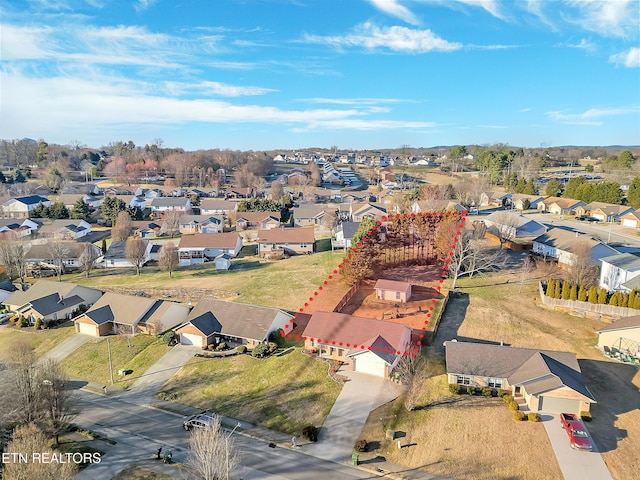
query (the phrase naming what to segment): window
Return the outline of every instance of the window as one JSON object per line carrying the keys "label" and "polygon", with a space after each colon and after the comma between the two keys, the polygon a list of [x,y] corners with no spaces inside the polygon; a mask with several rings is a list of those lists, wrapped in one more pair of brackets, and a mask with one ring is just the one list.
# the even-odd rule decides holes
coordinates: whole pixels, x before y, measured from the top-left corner
{"label": "window", "polygon": [[498,388],[502,388],[503,384],[503,383],[502,379],[496,378],[489,378],[487,382],[487,385],[490,387]]}
{"label": "window", "polygon": [[460,385],[471,385],[471,377],[469,376],[461,375],[457,375],[456,378],[456,383]]}
{"label": "window", "polygon": [[396,291],[395,295],[396,299],[396,300],[400,300],[401,299],[401,295],[400,291]]}

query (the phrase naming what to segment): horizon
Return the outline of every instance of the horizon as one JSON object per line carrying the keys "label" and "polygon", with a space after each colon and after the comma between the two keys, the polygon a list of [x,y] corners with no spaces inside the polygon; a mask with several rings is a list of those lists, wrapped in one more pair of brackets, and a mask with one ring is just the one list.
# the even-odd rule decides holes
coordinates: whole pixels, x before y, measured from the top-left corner
{"label": "horizon", "polygon": [[327,149],[337,146],[342,151],[441,148],[445,145],[506,145],[529,149],[569,147],[636,148],[640,137],[640,2],[629,0],[610,2],[510,2],[499,0],[391,0],[325,1],[227,0],[175,5],[153,0],[133,0],[128,2],[0,0],[2,41],[0,47],[2,111],[0,129],[4,138],[35,138],[62,145],[75,140],[96,150],[118,140],[131,140],[137,145],[150,145],[162,138],[165,148],[254,150],[259,151]]}

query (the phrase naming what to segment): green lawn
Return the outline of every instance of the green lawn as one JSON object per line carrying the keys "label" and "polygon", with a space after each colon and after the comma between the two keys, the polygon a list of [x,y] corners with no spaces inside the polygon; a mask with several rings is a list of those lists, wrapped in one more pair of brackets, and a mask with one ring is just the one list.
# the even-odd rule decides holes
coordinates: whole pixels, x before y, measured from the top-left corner
{"label": "green lawn", "polygon": [[280,357],[274,356],[263,360],[244,355],[226,358],[207,359],[195,358],[182,368],[165,386],[160,394],[160,398],[170,398],[181,403],[204,409],[291,434],[300,435],[303,427],[310,423],[320,426],[328,414],[342,387],[327,376],[328,364],[306,357],[297,348]]}
{"label": "green lawn", "polygon": [[[86,343],[62,361],[61,363],[67,374],[73,377],[106,385],[110,385],[110,378],[108,356],[108,338],[110,343],[114,373],[115,387],[126,389],[141,375],[162,356],[169,351],[169,347],[162,343],[160,338],[146,335],[137,335],[131,339],[131,347],[128,346],[126,336],[113,336]],[[132,373],[124,377],[116,374],[119,369],[131,369]]]}
{"label": "green lawn", "polygon": [[40,356],[48,351],[67,338],[74,334],[75,330],[73,322],[69,321],[55,328],[43,330],[36,330],[32,327],[26,327],[19,329],[8,326],[0,329],[0,361],[6,361],[10,358],[11,346],[19,342],[24,342],[34,349],[36,355]]}

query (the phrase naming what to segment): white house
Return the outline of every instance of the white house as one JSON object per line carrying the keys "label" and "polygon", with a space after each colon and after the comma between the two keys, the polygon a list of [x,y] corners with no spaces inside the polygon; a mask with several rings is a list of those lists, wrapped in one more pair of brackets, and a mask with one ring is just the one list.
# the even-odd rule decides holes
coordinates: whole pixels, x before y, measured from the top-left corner
{"label": "white house", "polygon": [[153,198],[151,202],[151,208],[154,213],[158,213],[173,210],[184,212],[186,212],[191,209],[191,204],[189,198],[171,197],[159,197],[157,198]]}
{"label": "white house", "polygon": [[631,253],[622,253],[615,255],[601,258],[600,287],[605,288],[610,292],[617,290],[627,292],[631,291],[631,288],[626,288],[624,284],[630,280],[640,275],[640,257]]}
{"label": "white house", "polygon": [[503,238],[509,238],[513,239],[517,238],[536,237],[544,234],[547,230],[546,226],[526,216],[506,211],[498,211],[490,214],[483,220],[487,228],[489,233],[497,234]]}
{"label": "white house", "polygon": [[42,237],[49,238],[55,237],[70,240],[76,240],[86,236],[91,233],[91,225],[84,220],[58,219],[59,220],[54,220],[49,224],[43,225],[39,232]]}
{"label": "white house", "polygon": [[546,257],[556,258],[559,264],[570,265],[573,263],[573,249],[578,244],[584,242],[590,247],[592,260],[595,265],[599,265],[600,259],[618,254],[618,251],[596,239],[587,236],[575,231],[562,228],[552,228],[544,234],[534,239],[532,248],[533,252]]}
{"label": "white house", "polygon": [[217,233],[215,234],[203,233],[182,236],[178,245],[179,265],[186,266],[197,264],[201,264],[207,261],[213,260],[220,255],[226,253],[232,257],[236,257],[242,248],[242,237],[233,231],[228,233]]}
{"label": "white house", "polygon": [[19,197],[10,199],[3,204],[2,205],[2,210],[4,217],[11,218],[28,218],[31,211],[37,207],[40,202],[46,207],[50,207],[51,203],[49,199],[38,195],[31,195],[29,196]]}
{"label": "white house", "polygon": [[[115,268],[136,267],[126,258],[126,241],[113,241],[109,246],[105,255],[104,258],[103,264],[105,268]],[[151,253],[152,245],[147,239],[141,239],[145,244],[145,253],[142,265],[146,264],[147,262],[151,260]]]}

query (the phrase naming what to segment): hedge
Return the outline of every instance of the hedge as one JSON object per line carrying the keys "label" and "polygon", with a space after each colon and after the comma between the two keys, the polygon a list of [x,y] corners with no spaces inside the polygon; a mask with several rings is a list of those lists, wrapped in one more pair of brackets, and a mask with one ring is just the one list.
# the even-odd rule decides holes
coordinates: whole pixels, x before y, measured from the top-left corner
{"label": "hedge", "polygon": [[545,295],[552,298],[588,302],[592,304],[606,304],[614,306],[630,308],[640,310],[640,292],[634,289],[630,293],[614,292],[610,293],[604,288],[597,288],[596,286],[574,285],[570,284],[565,280],[558,280],[550,278],[544,286]]}

